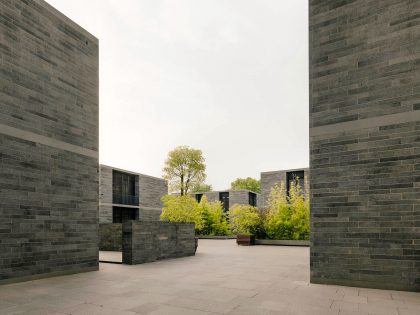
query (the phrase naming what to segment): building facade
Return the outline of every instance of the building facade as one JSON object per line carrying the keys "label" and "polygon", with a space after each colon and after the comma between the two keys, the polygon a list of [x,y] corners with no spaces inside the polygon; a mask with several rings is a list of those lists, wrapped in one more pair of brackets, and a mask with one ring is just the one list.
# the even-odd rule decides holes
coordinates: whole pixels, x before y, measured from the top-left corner
{"label": "building facade", "polygon": [[311,203],[311,282],[403,290],[420,290],[420,71],[420,30],[418,20],[420,1],[386,0],[376,1],[364,0],[342,1],[338,2],[309,0],[310,62],[310,161],[311,179],[310,183]]}
{"label": "building facade", "polygon": [[99,189],[99,223],[121,223],[128,220],[135,220],[152,221],[159,220],[163,204],[162,205],[161,198],[168,193],[168,185],[166,180],[142,174],[119,169],[104,165],[100,165],[100,169],[99,180],[100,184]]}
{"label": "building facade", "polygon": [[195,197],[198,202],[200,202],[202,197],[206,196],[207,200],[212,202],[215,201],[220,201],[222,204],[225,212],[229,210],[229,208],[236,204],[245,205],[251,205],[256,207],[260,207],[259,201],[260,203],[260,194],[253,192],[249,190],[225,190],[221,191],[217,191],[205,192],[201,193],[199,192],[190,194]]}
{"label": "building facade", "polygon": [[299,169],[281,170],[278,171],[262,172],[260,181],[261,183],[261,205],[264,209],[267,205],[271,190],[275,186],[284,182],[286,194],[288,190],[289,192],[290,185],[298,180],[301,187],[304,192],[308,194],[309,184],[309,177],[310,173],[308,168],[303,168]]}
{"label": "building facade", "polygon": [[1,18],[0,29],[0,54],[1,58],[0,99],[0,283],[4,283],[93,270],[98,270],[98,83],[98,40],[93,36],[42,0],[32,1],[0,1]]}

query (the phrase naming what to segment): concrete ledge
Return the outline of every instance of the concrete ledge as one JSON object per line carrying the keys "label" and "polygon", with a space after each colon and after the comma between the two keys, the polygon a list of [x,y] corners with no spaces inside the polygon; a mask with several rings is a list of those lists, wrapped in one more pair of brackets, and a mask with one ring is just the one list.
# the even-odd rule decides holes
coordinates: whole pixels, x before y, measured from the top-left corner
{"label": "concrete ledge", "polygon": [[210,239],[225,240],[236,239],[236,236],[218,236],[202,235],[197,235],[195,236],[199,239]]}
{"label": "concrete ledge", "polygon": [[309,247],[310,245],[310,241],[306,240],[280,240],[258,239],[255,241],[255,245],[266,245],[285,246],[305,246]]}
{"label": "concrete ledge", "polygon": [[19,277],[8,279],[0,280],[0,285],[3,285],[16,283],[29,281],[53,277],[70,275],[75,274],[86,272],[98,271],[99,269],[99,263],[97,266],[74,269],[74,270],[57,271],[45,273],[33,275]]}

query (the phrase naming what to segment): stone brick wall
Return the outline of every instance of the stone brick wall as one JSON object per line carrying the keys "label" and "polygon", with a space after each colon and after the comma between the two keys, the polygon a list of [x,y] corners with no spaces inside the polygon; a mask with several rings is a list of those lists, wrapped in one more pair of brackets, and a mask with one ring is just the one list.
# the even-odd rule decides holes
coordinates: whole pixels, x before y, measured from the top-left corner
{"label": "stone brick wall", "polygon": [[104,223],[99,225],[99,250],[108,251],[122,251],[122,223]]}
{"label": "stone brick wall", "polygon": [[385,0],[379,1],[357,0],[339,2],[310,0],[310,85],[311,243],[311,281],[315,283],[328,283],[403,290],[420,290],[420,60],[420,24],[418,18],[420,11],[420,1]]}
{"label": "stone brick wall", "polygon": [[112,223],[112,201],[113,197],[112,190],[112,168],[100,164],[99,169],[99,224],[106,223]]}
{"label": "stone brick wall", "polygon": [[[226,190],[226,192],[229,192],[229,207],[231,207],[236,204],[241,204],[248,205],[249,203],[249,192],[251,191],[245,190],[240,190],[236,191],[230,190]],[[210,191],[212,192],[207,192],[203,193],[207,198],[207,200],[211,202],[215,201],[219,201],[219,193],[225,191]],[[259,193],[256,193],[257,197],[257,206],[260,206],[261,196]],[[192,195],[196,195],[194,192]]]}
{"label": "stone brick wall", "polygon": [[180,223],[158,222],[128,221],[123,224],[123,264],[139,264],[163,259],[183,257],[195,255],[195,227],[193,223]]}
{"label": "stone brick wall", "polygon": [[267,207],[267,204],[271,190],[275,185],[279,185],[281,182],[286,183],[287,179],[287,173],[295,171],[304,171],[304,182],[300,183],[305,190],[305,185],[309,185],[310,172],[308,168],[304,168],[300,169],[296,169],[284,170],[265,172],[261,172],[261,207]]}
{"label": "stone brick wall", "polygon": [[163,205],[161,199],[163,196],[168,194],[168,185],[167,181],[163,179],[145,175],[141,174],[140,173],[139,178],[140,200],[139,198],[140,206],[140,219],[144,221],[155,221],[159,220]]}
{"label": "stone brick wall", "polygon": [[1,57],[0,80],[0,283],[10,282],[98,269],[98,48],[98,40],[42,0],[26,1],[13,1],[1,0],[0,5],[0,53]]}

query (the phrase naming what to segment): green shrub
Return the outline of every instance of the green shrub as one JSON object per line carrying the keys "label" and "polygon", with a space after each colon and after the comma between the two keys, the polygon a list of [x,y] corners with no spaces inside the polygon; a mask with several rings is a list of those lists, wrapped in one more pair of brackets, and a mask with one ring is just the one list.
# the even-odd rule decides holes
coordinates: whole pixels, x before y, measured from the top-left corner
{"label": "green shrub", "polygon": [[199,231],[203,228],[204,224],[203,219],[200,215],[198,209],[198,205],[197,201],[192,197],[187,195],[181,196],[177,196],[167,195],[161,198],[164,205],[161,216],[160,215],[161,220],[165,220],[171,222],[188,222],[195,223],[195,230]]}
{"label": "green shrub", "polygon": [[272,188],[269,198],[266,219],[264,223],[265,231],[269,239],[280,239],[303,240],[309,239],[309,202],[302,191],[298,179],[296,183],[292,183],[289,192],[289,196],[286,196],[285,186],[283,182],[279,185]]}
{"label": "green shrub", "polygon": [[222,203],[218,201],[208,202],[206,196],[203,196],[198,206],[199,212],[203,222],[203,228],[199,232],[200,234],[205,235],[229,235],[229,226],[226,217],[223,212]]}
{"label": "green shrub", "polygon": [[171,222],[191,222],[195,223],[196,234],[205,235],[230,235],[229,226],[226,218],[223,212],[222,204],[218,201],[212,202],[208,202],[207,198],[203,196],[199,204],[196,199],[190,196],[175,196],[167,195],[162,198],[164,205],[161,216],[161,220],[165,220]]}
{"label": "green shrub", "polygon": [[237,204],[230,208],[229,213],[229,222],[231,229],[234,234],[250,234],[255,235],[257,232],[261,224],[261,220],[257,208],[249,205],[241,205]]}

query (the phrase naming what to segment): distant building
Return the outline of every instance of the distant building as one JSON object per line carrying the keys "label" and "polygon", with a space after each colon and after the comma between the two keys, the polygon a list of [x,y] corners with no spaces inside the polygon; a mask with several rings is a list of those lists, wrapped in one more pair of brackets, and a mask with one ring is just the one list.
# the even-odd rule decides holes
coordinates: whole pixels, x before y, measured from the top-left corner
{"label": "distant building", "polygon": [[99,223],[121,223],[128,220],[143,220],[148,221],[159,220],[162,208],[161,198],[168,193],[168,185],[166,180],[125,170],[118,169],[110,166],[100,165],[100,172],[99,176],[100,180],[99,191]]}
{"label": "distant building", "polygon": [[202,197],[205,196],[207,197],[208,201],[218,201],[222,202],[223,208],[225,212],[229,210],[229,208],[236,204],[245,205],[249,205],[257,207],[259,206],[260,194],[249,190],[224,190],[222,191],[198,192],[190,194],[195,197],[198,202],[200,202]]}
{"label": "distant building", "polygon": [[289,191],[292,182],[299,179],[299,183],[305,192],[309,187],[309,168],[302,168],[300,169],[295,169],[264,172],[261,173],[261,206],[266,208],[268,200],[272,187],[281,183],[282,182],[285,184],[286,192]]}

